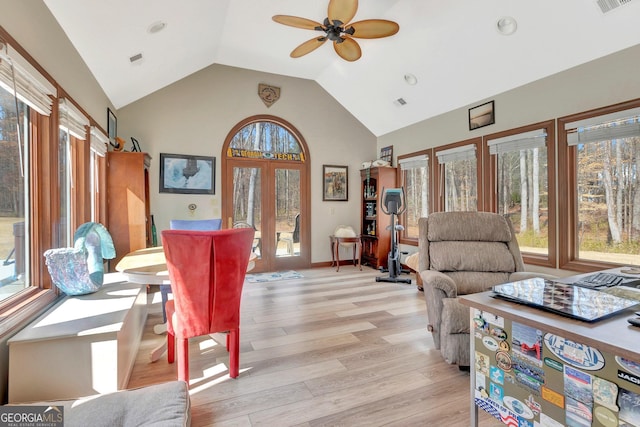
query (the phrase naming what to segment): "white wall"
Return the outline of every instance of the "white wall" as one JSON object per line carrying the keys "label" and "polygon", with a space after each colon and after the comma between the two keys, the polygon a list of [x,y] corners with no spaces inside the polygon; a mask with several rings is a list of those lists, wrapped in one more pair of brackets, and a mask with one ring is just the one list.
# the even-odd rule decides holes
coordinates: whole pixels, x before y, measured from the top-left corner
{"label": "white wall", "polygon": [[[221,171],[222,146],[230,130],[243,119],[258,114],[267,114],[279,117],[289,122],[301,133],[309,148],[311,167],[311,223],[312,263],[331,260],[328,238],[338,224],[348,224],[359,230],[360,216],[360,188],[359,169],[362,162],[376,157],[376,137],[359,122],[314,81],[276,75],[219,65],[214,65],[204,69],[119,110],[118,115],[118,134],[127,141],[126,147],[130,149],[130,137],[134,137],[140,142],[142,150],[150,153],[152,160],[150,175],[151,208],[158,231],[169,228],[169,220],[173,218],[190,218],[201,219],[221,216]],[[159,153],[171,153],[216,156],[216,192],[215,196],[159,193]],[[345,165],[349,167],[349,200],[345,202],[322,202],[322,165]],[[268,109],[257,94],[259,82],[282,88],[280,99]],[[187,206],[193,202],[199,207],[191,217]]]}

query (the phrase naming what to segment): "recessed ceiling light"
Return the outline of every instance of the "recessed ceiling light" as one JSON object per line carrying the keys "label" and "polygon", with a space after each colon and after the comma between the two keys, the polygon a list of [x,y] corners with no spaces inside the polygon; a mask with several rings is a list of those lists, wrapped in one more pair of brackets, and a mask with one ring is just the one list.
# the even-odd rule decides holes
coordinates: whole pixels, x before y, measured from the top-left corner
{"label": "recessed ceiling light", "polygon": [[404,79],[408,85],[415,85],[417,84],[417,80],[416,76],[410,73],[408,73],[404,75]]}
{"label": "recessed ceiling light", "polygon": [[517,29],[517,21],[512,17],[505,16],[497,20],[496,24],[496,28],[499,33],[503,35],[512,35]]}
{"label": "recessed ceiling light", "polygon": [[166,22],[161,21],[157,21],[149,26],[147,30],[150,34],[154,34],[159,32],[166,28],[167,24]]}

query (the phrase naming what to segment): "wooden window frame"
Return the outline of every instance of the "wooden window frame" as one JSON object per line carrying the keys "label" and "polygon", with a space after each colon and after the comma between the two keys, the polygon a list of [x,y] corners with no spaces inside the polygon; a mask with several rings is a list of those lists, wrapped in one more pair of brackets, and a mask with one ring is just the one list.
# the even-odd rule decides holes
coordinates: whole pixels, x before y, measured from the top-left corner
{"label": "wooden window frame", "polygon": [[556,190],[556,155],[555,120],[545,121],[483,136],[484,177],[484,210],[490,212],[498,212],[497,185],[497,155],[490,155],[488,141],[490,140],[544,128],[547,134],[546,141],[547,152],[548,208],[548,254],[544,255],[522,252],[524,263],[528,264],[552,268],[557,268],[557,257]]}
{"label": "wooden window frame", "polygon": [[[433,184],[434,176],[434,172],[436,165],[433,149],[429,148],[429,149],[422,150],[415,152],[398,156],[397,163],[398,161],[397,174],[397,181],[401,187],[406,188],[405,175],[401,169],[400,162],[402,159],[414,157],[422,155],[428,155],[429,180],[430,180],[428,189],[429,193],[428,198],[428,204],[429,212],[434,212],[434,199],[433,194],[435,188]],[[405,229],[399,233],[399,243],[414,246],[418,246],[419,237],[407,237]],[[406,212],[400,216],[399,221],[400,225],[407,225]]]}
{"label": "wooden window frame", "polygon": [[444,166],[437,161],[437,152],[453,148],[472,144],[476,146],[477,192],[477,210],[482,212],[484,205],[484,188],[482,179],[483,167],[482,137],[476,137],[467,140],[461,141],[446,145],[433,148],[434,165],[433,182],[433,212],[445,210],[444,192],[441,191],[444,184],[443,180]]}
{"label": "wooden window frame", "polygon": [[557,122],[558,136],[558,171],[558,195],[566,194],[567,198],[560,198],[558,202],[559,222],[558,226],[560,239],[558,243],[559,259],[559,268],[579,272],[588,272],[621,266],[621,264],[578,259],[578,235],[577,231],[578,217],[576,192],[577,188],[577,147],[568,145],[565,124],[576,121],[591,118],[629,109],[640,107],[640,99],[636,99],[559,118]]}

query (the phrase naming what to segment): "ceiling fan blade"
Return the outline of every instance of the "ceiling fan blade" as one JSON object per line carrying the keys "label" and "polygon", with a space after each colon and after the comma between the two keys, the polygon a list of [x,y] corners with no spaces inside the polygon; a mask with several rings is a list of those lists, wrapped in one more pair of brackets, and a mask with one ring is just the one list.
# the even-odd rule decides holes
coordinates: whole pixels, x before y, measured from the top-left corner
{"label": "ceiling fan blade", "polygon": [[278,23],[298,28],[315,30],[318,27],[322,27],[322,24],[312,20],[295,16],[285,15],[273,15],[272,20]]}
{"label": "ceiling fan blade", "polygon": [[337,20],[345,24],[349,23],[353,18],[357,12],[358,4],[358,0],[330,0],[328,7],[328,17],[331,22]]}
{"label": "ceiling fan blade", "polygon": [[396,22],[378,19],[372,19],[355,22],[347,27],[353,27],[354,31],[351,37],[370,39],[387,37],[396,34],[399,30],[399,26]]}
{"label": "ceiling fan blade", "polygon": [[342,43],[334,42],[334,48],[337,54],[342,58],[347,61],[352,62],[358,60],[361,56],[361,49],[359,45],[356,41],[349,37],[344,37]]}
{"label": "ceiling fan blade", "polygon": [[298,58],[307,54],[313,51],[322,45],[328,39],[325,37],[316,37],[305,42],[301,44],[292,51],[290,55],[293,58]]}

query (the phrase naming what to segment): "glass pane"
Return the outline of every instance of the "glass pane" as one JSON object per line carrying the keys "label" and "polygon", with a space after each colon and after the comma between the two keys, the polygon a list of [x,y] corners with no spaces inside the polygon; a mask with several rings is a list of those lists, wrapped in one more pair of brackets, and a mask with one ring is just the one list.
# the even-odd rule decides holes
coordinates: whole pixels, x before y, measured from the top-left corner
{"label": "glass pane", "polygon": [[58,247],[69,247],[73,246],[71,234],[71,193],[70,176],[70,135],[65,131],[60,128],[59,137],[59,149],[58,153],[59,171],[60,195],[60,207],[59,236],[60,241],[58,243]]}
{"label": "glass pane", "polygon": [[258,168],[246,168],[234,167],[233,188],[234,188],[233,195],[234,199],[233,204],[234,209],[233,216],[233,228],[250,227],[256,229],[253,246],[253,250],[260,259],[262,255],[261,222],[261,170]]}
{"label": "glass pane", "polygon": [[99,190],[100,187],[98,165],[99,165],[98,156],[93,150],[90,153],[90,185],[91,221],[96,222],[100,221],[98,209],[98,204],[100,191]]}
{"label": "glass pane", "polygon": [[287,169],[275,169],[276,184],[276,202],[275,206],[276,228],[276,257],[291,256],[300,256],[300,171]]}
{"label": "glass pane", "polygon": [[404,171],[404,183],[407,208],[405,214],[405,237],[417,239],[419,234],[418,229],[418,221],[420,217],[426,217],[429,212],[428,208],[429,200],[429,190],[428,167],[426,166],[419,168],[412,168]]}
{"label": "glass pane", "polygon": [[301,146],[295,136],[282,126],[272,122],[255,122],[244,127],[235,135],[230,143],[227,155],[230,157],[251,158],[263,158],[273,160],[283,160],[304,162],[304,157]]}
{"label": "glass pane", "polygon": [[471,160],[460,160],[444,163],[444,171],[445,211],[477,211],[477,162],[475,158]]}
{"label": "glass pane", "polygon": [[[17,106],[20,116],[19,120],[16,111],[16,101],[12,94],[0,87],[0,300],[5,299],[28,286],[29,282],[28,273],[29,262],[28,217],[28,171],[25,167],[24,159],[28,159],[28,136],[25,131],[28,127],[28,107],[19,100]],[[22,143],[19,145],[18,126],[20,126]]]}
{"label": "glass pane", "polygon": [[640,264],[640,202],[640,181],[638,175],[640,168],[640,137],[630,137],[607,141],[582,144],[577,146],[577,195],[578,217],[576,234],[578,239],[578,258],[585,260],[592,260],[635,265]]}
{"label": "glass pane", "polygon": [[547,152],[546,148],[535,148],[530,149],[498,154],[497,187],[498,193],[498,213],[509,216],[514,226],[521,251],[548,255],[548,191]]}

